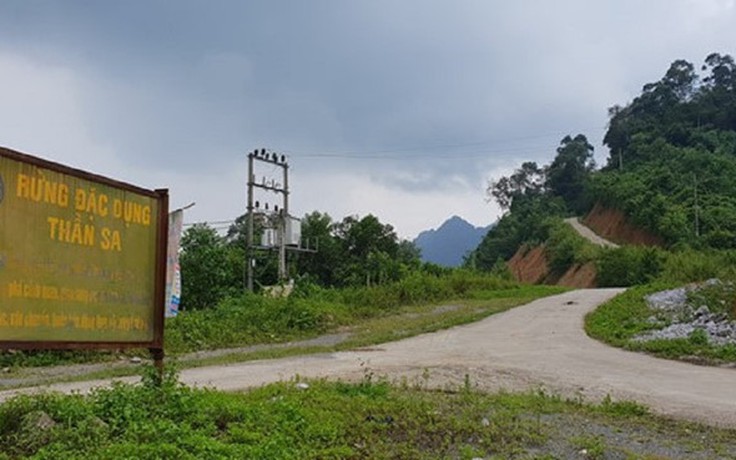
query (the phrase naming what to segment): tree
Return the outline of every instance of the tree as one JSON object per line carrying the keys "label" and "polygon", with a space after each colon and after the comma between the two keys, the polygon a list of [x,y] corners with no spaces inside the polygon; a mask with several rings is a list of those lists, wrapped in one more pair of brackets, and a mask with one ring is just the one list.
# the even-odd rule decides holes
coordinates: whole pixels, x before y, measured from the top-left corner
{"label": "tree", "polygon": [[545,176],[544,168],[540,168],[535,162],[524,162],[520,169],[515,170],[513,174],[507,177],[502,177],[498,180],[489,182],[486,192],[489,197],[494,199],[503,210],[508,210],[511,206],[514,199],[526,195],[538,195],[544,192]]}
{"label": "tree", "polygon": [[304,216],[302,223],[302,239],[309,242],[310,246],[317,249],[315,253],[299,255],[296,262],[298,273],[324,286],[344,286],[382,283],[400,279],[410,270],[420,268],[419,251],[411,242],[399,240],[391,225],[381,223],[377,217],[370,215],[360,218],[356,216],[348,216],[339,222],[334,222],[328,214],[315,211]]}
{"label": "tree", "polygon": [[583,212],[586,205],[583,194],[588,179],[595,166],[593,158],[593,146],[589,144],[586,137],[579,133],[574,139],[569,135],[562,139],[560,146],[557,150],[557,155],[548,168],[546,186],[552,194],[561,197],[569,209],[578,212]]}
{"label": "tree", "polygon": [[213,307],[227,294],[231,291],[235,282],[232,270],[232,261],[228,253],[228,249],[223,238],[219,236],[215,230],[205,224],[192,226],[184,232],[181,245],[182,249],[180,259],[182,282],[182,309],[200,309]]}
{"label": "tree", "polygon": [[365,259],[369,253],[382,251],[394,256],[398,247],[398,238],[391,225],[381,223],[378,218],[371,214],[360,219],[356,216],[349,216],[344,218],[336,227],[336,233],[338,237],[342,242],[345,252],[350,256],[361,259]]}
{"label": "tree", "polygon": [[705,62],[702,68],[703,71],[708,70],[710,74],[703,79],[709,89],[716,89],[724,91],[733,91],[736,87],[736,64],[730,55],[722,55],[718,53],[712,53],[706,57]]}
{"label": "tree", "polygon": [[369,285],[373,282],[383,282],[386,278],[386,274],[394,269],[388,265],[388,261],[395,259],[399,248],[397,236],[391,225],[381,223],[377,217],[370,214],[362,218],[355,216],[348,216],[335,226],[335,234],[341,245],[343,261],[341,267],[340,279],[343,283],[356,285],[364,283]]}
{"label": "tree", "polygon": [[309,279],[324,286],[334,286],[338,281],[335,276],[336,268],[341,262],[341,252],[340,243],[333,234],[335,225],[328,213],[322,213],[315,211],[305,215],[302,221],[302,240],[317,252],[298,254],[296,262],[297,273],[308,276]]}
{"label": "tree", "polygon": [[513,202],[510,209],[487,233],[469,259],[469,263],[482,270],[491,270],[498,265],[498,260],[509,260],[523,243],[538,244],[546,240],[548,236],[548,227],[544,224],[548,217],[565,215],[565,207],[560,198],[544,194],[528,194],[517,197]]}
{"label": "tree", "polygon": [[675,60],[672,64],[660,82],[660,86],[671,92],[677,102],[682,103],[689,102],[693,97],[696,91],[699,78],[694,69],[693,63],[683,60]]}

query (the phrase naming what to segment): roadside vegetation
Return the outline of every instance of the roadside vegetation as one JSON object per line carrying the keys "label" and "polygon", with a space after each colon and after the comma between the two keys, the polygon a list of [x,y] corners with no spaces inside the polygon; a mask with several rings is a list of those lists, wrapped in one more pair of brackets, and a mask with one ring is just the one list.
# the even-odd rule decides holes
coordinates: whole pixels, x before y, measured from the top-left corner
{"label": "roadside vegetation", "polygon": [[[695,329],[687,337],[649,340],[636,340],[639,336],[650,331],[660,330],[670,325],[671,319],[662,317],[656,310],[648,306],[644,296],[678,286],[679,283],[659,282],[632,288],[588,314],[585,320],[586,332],[592,337],[614,346],[634,351],[640,351],[664,358],[674,359],[702,364],[718,365],[732,363],[736,363],[736,344],[715,344],[709,340],[703,329]],[[688,300],[698,305],[705,305],[715,314],[724,313],[733,322],[736,318],[736,306],[733,289],[716,286],[692,291]]]}
{"label": "roadside vegetation", "polygon": [[518,394],[486,394],[476,390],[470,374],[462,387],[439,391],[426,388],[422,381],[390,383],[374,377],[368,368],[362,381],[355,383],[297,380],[270,385],[243,393],[225,393],[207,389],[192,389],[177,383],[176,374],[169,371],[162,380],[149,368],[141,385],[118,384],[110,388],[98,389],[88,396],[50,394],[39,396],[19,396],[0,406],[0,459],[128,458],[231,459],[267,458],[271,459],[482,458],[507,459],[602,458],[625,458],[636,459],[673,458],[704,459],[736,456],[736,432],[655,417],[639,404],[606,400],[594,405],[537,392]]}
{"label": "roadside vegetation", "polygon": [[[245,293],[225,298],[212,308],[182,311],[177,317],[166,319],[165,346],[167,356],[178,357],[183,366],[200,365],[311,352],[346,349],[394,340],[474,321],[541,297],[563,292],[564,288],[552,286],[531,286],[518,284],[504,276],[457,270],[448,270],[440,273],[416,272],[397,282],[368,287],[326,288],[310,283],[300,283],[289,298],[274,298],[255,293]],[[0,364],[8,371],[6,376],[18,379],[28,375],[29,383],[38,382],[29,368],[65,364],[117,361],[120,356],[138,355],[145,357],[145,350],[125,351],[41,351],[0,353]],[[284,348],[279,345],[337,333],[345,337],[337,343]],[[112,375],[135,373],[136,366],[108,370]],[[217,350],[227,351],[224,355],[202,353]],[[186,359],[186,353],[196,353],[202,356]],[[108,376],[103,372],[95,374],[95,378]],[[260,344],[257,351],[247,348]]]}
{"label": "roadside vegetation", "polygon": [[[562,292],[561,288],[524,286],[510,280],[491,275],[457,271],[443,276],[415,273],[398,282],[373,287],[323,288],[316,285],[302,285],[288,298],[273,298],[248,293],[226,299],[215,308],[186,312],[169,321],[167,332],[167,350],[174,354],[194,351],[247,345],[258,343],[274,343],[307,338],[337,330],[361,331],[367,323],[375,325],[388,317],[388,326],[380,329],[370,328],[374,334],[363,337],[362,342],[378,343],[387,332],[394,338],[400,338],[397,332],[411,327],[423,315],[431,318],[428,323],[413,330],[412,335],[426,331],[438,319],[431,312],[442,303],[449,302],[460,307],[447,312],[447,327],[463,322],[463,314],[476,310],[483,311],[484,315],[546,295]],[[422,313],[419,317],[401,318],[407,313]]]}

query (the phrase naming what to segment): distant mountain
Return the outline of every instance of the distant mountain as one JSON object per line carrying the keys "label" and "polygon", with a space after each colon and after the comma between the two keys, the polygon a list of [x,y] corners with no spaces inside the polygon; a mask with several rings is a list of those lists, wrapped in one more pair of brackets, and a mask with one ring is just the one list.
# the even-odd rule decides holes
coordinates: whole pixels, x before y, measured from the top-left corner
{"label": "distant mountain", "polygon": [[421,251],[423,261],[450,267],[455,267],[462,264],[464,255],[469,251],[475,249],[491,227],[476,227],[457,216],[453,216],[442,224],[439,228],[421,232],[413,242]]}

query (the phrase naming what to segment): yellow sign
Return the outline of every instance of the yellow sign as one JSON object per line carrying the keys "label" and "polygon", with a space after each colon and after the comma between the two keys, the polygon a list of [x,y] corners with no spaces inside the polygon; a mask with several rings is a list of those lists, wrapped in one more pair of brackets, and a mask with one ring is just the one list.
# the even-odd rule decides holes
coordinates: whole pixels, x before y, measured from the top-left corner
{"label": "yellow sign", "polygon": [[0,342],[151,342],[155,340],[156,316],[161,310],[157,304],[157,269],[160,201],[156,194],[86,174],[60,168],[46,168],[44,161],[29,162],[17,157],[1,155],[0,160]]}

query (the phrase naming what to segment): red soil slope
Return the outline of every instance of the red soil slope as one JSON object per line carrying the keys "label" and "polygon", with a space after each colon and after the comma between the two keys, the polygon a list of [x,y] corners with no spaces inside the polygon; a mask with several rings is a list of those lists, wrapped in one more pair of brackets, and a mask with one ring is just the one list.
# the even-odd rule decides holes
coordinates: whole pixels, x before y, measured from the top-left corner
{"label": "red soil slope", "polygon": [[508,266],[515,278],[521,282],[535,284],[542,283],[549,274],[549,270],[547,260],[545,254],[545,249],[544,245],[531,248],[523,244],[509,261]]}
{"label": "red soil slope", "polygon": [[652,233],[634,226],[628,222],[624,213],[618,210],[607,208],[599,203],[597,203],[582,222],[597,234],[605,238],[618,244],[622,244],[652,246],[663,246],[663,240]]}
{"label": "red soil slope", "polygon": [[[523,245],[508,263],[509,268],[517,280],[521,282],[537,284],[555,284],[572,287],[581,288],[595,287],[596,269],[593,263],[573,266],[559,278],[551,276],[543,245],[531,248]],[[614,209],[606,208],[598,202],[582,222],[600,236],[614,242],[621,244],[655,246],[663,246],[663,240],[652,233],[634,226],[628,222],[624,213]]]}
{"label": "red soil slope", "polygon": [[543,245],[532,248],[523,245],[508,262],[509,268],[516,279],[521,282],[535,284],[554,284],[578,288],[588,288],[596,286],[595,279],[597,275],[594,264],[590,263],[582,265],[574,265],[568,271],[558,278],[554,278],[550,274],[545,252],[545,248]]}
{"label": "red soil slope", "polygon": [[556,284],[576,288],[592,288],[596,286],[597,271],[594,262],[589,262],[585,264],[578,264],[574,265],[558,280]]}

